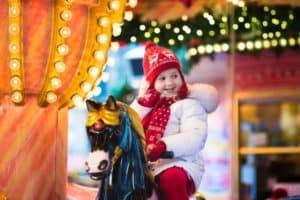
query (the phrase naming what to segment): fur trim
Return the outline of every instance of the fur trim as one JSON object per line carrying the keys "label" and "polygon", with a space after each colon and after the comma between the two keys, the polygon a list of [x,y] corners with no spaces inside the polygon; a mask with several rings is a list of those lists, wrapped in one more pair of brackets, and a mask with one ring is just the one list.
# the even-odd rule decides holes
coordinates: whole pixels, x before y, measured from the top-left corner
{"label": "fur trim", "polygon": [[188,97],[196,99],[200,101],[202,106],[203,106],[207,113],[211,113],[212,112],[217,108],[219,101],[219,96],[217,91],[216,88],[210,85],[206,84],[195,84],[191,85],[188,85],[189,94]]}

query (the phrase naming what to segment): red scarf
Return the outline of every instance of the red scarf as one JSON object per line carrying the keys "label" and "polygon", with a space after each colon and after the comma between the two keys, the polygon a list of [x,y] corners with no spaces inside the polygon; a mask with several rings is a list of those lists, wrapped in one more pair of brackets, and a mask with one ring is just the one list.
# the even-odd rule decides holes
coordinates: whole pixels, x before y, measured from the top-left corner
{"label": "red scarf", "polygon": [[181,99],[185,98],[187,95],[187,89],[186,84],[183,84],[182,88],[180,90],[177,98],[171,98],[163,97],[158,100],[150,112],[143,118],[142,123],[144,127],[146,138],[146,143],[149,144],[154,144],[160,141],[164,134],[166,126],[168,122],[170,115],[170,106],[178,100]]}

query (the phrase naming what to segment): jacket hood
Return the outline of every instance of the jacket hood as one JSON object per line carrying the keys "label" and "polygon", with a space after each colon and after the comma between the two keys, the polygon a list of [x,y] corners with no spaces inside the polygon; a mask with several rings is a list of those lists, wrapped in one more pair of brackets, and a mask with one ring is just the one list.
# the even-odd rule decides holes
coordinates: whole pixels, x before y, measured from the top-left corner
{"label": "jacket hood", "polygon": [[209,113],[213,112],[217,108],[219,101],[219,96],[217,91],[216,88],[210,85],[206,84],[195,84],[191,85],[188,85],[189,94],[188,97],[191,98],[199,100],[202,106],[203,106],[207,113]]}

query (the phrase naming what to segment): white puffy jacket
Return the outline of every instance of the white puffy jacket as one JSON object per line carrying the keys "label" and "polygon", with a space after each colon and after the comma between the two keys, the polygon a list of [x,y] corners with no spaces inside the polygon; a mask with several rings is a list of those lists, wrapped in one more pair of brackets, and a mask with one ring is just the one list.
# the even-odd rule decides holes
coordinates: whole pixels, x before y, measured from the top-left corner
{"label": "white puffy jacket", "polygon": [[[164,135],[162,139],[165,143],[167,147],[167,151],[173,151],[174,155],[174,159],[159,159],[155,164],[153,170],[153,175],[157,175],[164,170],[171,167],[176,166],[184,168],[192,178],[196,186],[199,186],[204,172],[204,165],[201,153],[201,151],[204,147],[207,136],[207,114],[215,110],[218,103],[218,95],[216,89],[210,85],[202,84],[188,85],[189,93],[187,98],[176,102],[170,106],[170,117],[165,129]],[[151,109],[138,104],[137,99],[132,103],[131,107],[136,110],[142,119]]]}

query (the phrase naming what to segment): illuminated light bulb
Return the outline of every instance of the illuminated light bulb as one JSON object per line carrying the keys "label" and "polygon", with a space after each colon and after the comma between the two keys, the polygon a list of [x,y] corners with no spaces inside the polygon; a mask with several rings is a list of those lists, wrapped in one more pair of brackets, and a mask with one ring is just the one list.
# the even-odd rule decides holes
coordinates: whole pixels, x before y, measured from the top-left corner
{"label": "illuminated light bulb", "polygon": [[263,33],[262,35],[263,39],[267,39],[268,38],[268,34],[267,33]]}
{"label": "illuminated light bulb", "polygon": [[153,27],[157,26],[158,22],[157,24],[157,21],[153,21],[155,20],[151,21],[151,26],[153,26]]}
{"label": "illuminated light bulb", "polygon": [[271,32],[268,34],[269,38],[273,38],[274,36],[275,35]]}
{"label": "illuminated light bulb", "polygon": [[160,28],[156,27],[155,29],[154,27],[154,33],[159,34],[160,32]]}
{"label": "illuminated light bulb", "polygon": [[107,17],[102,17],[98,19],[98,25],[102,27],[108,27],[110,24],[111,23],[109,18]]}
{"label": "illuminated light bulb", "polygon": [[296,40],[293,38],[289,38],[288,42],[290,46],[295,46],[296,44]]}
{"label": "illuminated light bulb", "polygon": [[131,11],[126,11],[124,14],[124,19],[128,21],[132,21],[133,17],[133,12]]}
{"label": "illuminated light bulb", "polygon": [[100,72],[99,68],[96,67],[96,66],[92,66],[88,68],[88,74],[93,78],[99,77],[98,76]]}
{"label": "illuminated light bulb", "polygon": [[192,57],[193,56],[197,55],[197,49],[196,48],[193,48],[189,49],[189,53]]}
{"label": "illuminated light bulb", "polygon": [[9,7],[9,16],[14,17],[20,16],[19,15],[20,13],[20,9],[18,7],[12,6],[13,7]]}
{"label": "illuminated light bulb", "polygon": [[246,47],[245,43],[243,42],[239,42],[237,45],[238,50],[240,51],[244,51]]}
{"label": "illuminated light bulb", "polygon": [[14,43],[10,43],[12,44],[9,44],[9,50],[11,53],[15,53],[19,52],[19,45]]}
{"label": "illuminated light bulb", "polygon": [[181,34],[177,36],[178,40],[180,41],[184,40],[184,36]]}
{"label": "illuminated light bulb", "polygon": [[268,26],[268,21],[263,21],[262,23],[264,27]]}
{"label": "illuminated light bulb", "polygon": [[117,23],[113,23],[113,36],[117,37],[118,36],[120,35],[122,31],[121,26],[121,25]]}
{"label": "illuminated light bulb", "polygon": [[287,46],[287,40],[285,38],[281,38],[279,41],[280,46],[284,47]]}
{"label": "illuminated light bulb", "polygon": [[245,23],[244,26],[247,30],[248,29],[250,28],[250,23]]}
{"label": "illuminated light bulb", "polygon": [[272,22],[274,25],[278,25],[279,24],[279,20],[275,18],[274,19],[273,17]]}
{"label": "illuminated light bulb", "polygon": [[282,34],[278,31],[276,31],[275,34],[275,36],[279,38],[281,35]]}
{"label": "illuminated light bulb", "polygon": [[239,24],[233,24],[232,28],[235,30],[237,30],[239,28],[238,25]]}
{"label": "illuminated light bulb", "polygon": [[168,30],[172,28],[170,27],[172,27],[170,23],[166,23],[168,24],[165,24],[165,28]]}
{"label": "illuminated light bulb", "polygon": [[11,61],[10,59],[9,66],[11,70],[16,70],[20,69],[20,61],[17,59],[12,59]]}
{"label": "illuminated light bulb", "polygon": [[74,95],[73,95],[71,99],[72,99],[72,103],[73,102],[75,106],[79,106],[83,103],[83,99],[80,95],[76,94]]}
{"label": "illuminated light bulb", "polygon": [[206,47],[205,48],[207,53],[209,54],[213,52],[213,46],[211,45],[206,45]]}
{"label": "illuminated light bulb", "polygon": [[154,43],[157,43],[155,44],[159,43],[160,40],[159,37],[156,37],[153,39]]}
{"label": "illuminated light bulb", "polygon": [[173,39],[169,39],[168,42],[168,44],[172,46],[173,45],[175,44],[175,40]]}
{"label": "illuminated light bulb", "polygon": [[276,39],[272,39],[274,40],[271,40],[271,45],[274,47],[278,46],[278,41]]}
{"label": "illuminated light bulb", "polygon": [[71,33],[71,29],[68,27],[62,27],[59,32],[59,33],[63,38],[67,38],[70,37]]}
{"label": "illuminated light bulb", "polygon": [[48,92],[46,96],[46,98],[47,102],[51,104],[51,103],[55,103],[57,100],[57,95],[53,92]]}
{"label": "illuminated light bulb", "polygon": [[215,31],[211,30],[209,32],[209,36],[211,36],[211,37],[215,36]]}
{"label": "illuminated light bulb", "polygon": [[23,96],[21,92],[19,91],[14,91],[12,94],[12,101],[16,103],[18,103],[22,102],[23,98]]}
{"label": "illuminated light bulb", "polygon": [[59,61],[55,63],[54,66],[56,71],[60,73],[64,72],[66,68],[66,64],[64,62],[60,61]]}
{"label": "illuminated light bulb", "polygon": [[51,78],[50,82],[53,89],[57,89],[61,87],[62,83],[60,79],[56,77],[52,77],[54,78]]}
{"label": "illuminated light bulb", "polygon": [[239,1],[237,5],[240,7],[244,7],[245,6],[245,2],[243,1]]}
{"label": "illuminated light bulb", "polygon": [[20,77],[16,76],[13,76],[10,80],[10,85],[13,87],[20,87],[21,85],[21,81]]}
{"label": "illuminated light bulb", "polygon": [[252,41],[247,41],[246,43],[246,47],[248,50],[252,50],[254,47],[254,45]]}
{"label": "illuminated light bulb", "polygon": [[273,9],[270,11],[271,15],[276,15],[276,10]]}
{"label": "illuminated light bulb", "polygon": [[96,50],[94,54],[94,58],[100,61],[103,61],[105,58],[105,53],[104,52],[100,50]]}
{"label": "illuminated light bulb", "polygon": [[60,15],[62,20],[66,21],[70,21],[72,18],[72,12],[69,10],[64,10],[60,13],[62,14]]}
{"label": "illuminated light bulb", "polygon": [[18,24],[10,24],[9,27],[9,33],[11,34],[15,34],[19,33],[19,28]]}
{"label": "illuminated light bulb", "polygon": [[224,43],[221,45],[221,47],[223,51],[224,52],[230,51],[229,50],[230,46],[228,45],[230,44]]}
{"label": "illuminated light bulb", "polygon": [[267,49],[270,48],[271,44],[269,40],[264,40],[263,43],[263,47]]}
{"label": "illuminated light bulb", "polygon": [[132,8],[136,7],[138,2],[137,0],[129,0],[128,3],[128,5]]}
{"label": "illuminated light bulb", "polygon": [[110,77],[109,73],[105,72],[103,72],[101,76],[101,80],[104,82],[107,82],[108,81]]}
{"label": "illuminated light bulb", "polygon": [[118,0],[111,0],[109,4],[110,9],[114,11],[116,11],[120,9],[120,1]]}
{"label": "illuminated light bulb", "polygon": [[197,50],[199,54],[204,54],[205,52],[205,47],[202,45],[201,45],[197,47]]}
{"label": "illuminated light bulb", "polygon": [[97,41],[102,44],[104,44],[108,42],[108,38],[107,34],[103,34],[105,33],[97,35]]}
{"label": "illuminated light bulb", "polygon": [[188,34],[192,33],[191,32],[191,28],[186,25],[185,25],[182,27],[183,31],[184,31]]}
{"label": "illuminated light bulb", "polygon": [[221,35],[226,35],[227,34],[227,30],[225,29],[221,29],[220,32]]}
{"label": "illuminated light bulb", "polygon": [[145,38],[150,38],[151,34],[149,32],[145,32],[144,35]]}
{"label": "illuminated light bulb", "polygon": [[226,23],[228,20],[227,16],[222,16],[221,21],[222,19],[222,22]]}
{"label": "illuminated light bulb", "polygon": [[173,29],[174,33],[178,34],[180,31],[181,30],[177,27],[176,27]]}
{"label": "illuminated light bulb", "polygon": [[94,87],[93,91],[92,89],[92,94],[95,96],[99,96],[101,94],[102,90],[100,87]]}
{"label": "illuminated light bulb", "polygon": [[214,52],[218,53],[221,52],[221,46],[218,44],[214,44],[213,46]]}
{"label": "illuminated light bulb", "polygon": [[116,64],[116,60],[115,57],[108,57],[107,65],[111,67],[112,67]]}
{"label": "illuminated light bulb", "polygon": [[139,30],[141,31],[145,31],[146,30],[146,26],[142,24],[139,26]]}
{"label": "illuminated light bulb", "polygon": [[130,39],[131,42],[136,42],[137,40],[138,39],[134,36],[131,36]]}
{"label": "illuminated light bulb", "polygon": [[203,35],[203,31],[199,29],[196,31],[196,33],[198,36],[202,36]]}
{"label": "illuminated light bulb", "polygon": [[61,55],[67,55],[69,52],[69,46],[66,44],[60,44],[57,48],[58,53]]}
{"label": "illuminated light bulb", "polygon": [[92,84],[90,82],[84,81],[86,82],[81,83],[81,89],[86,93],[90,91],[92,87]]}
{"label": "illuminated light bulb", "polygon": [[282,21],[281,25],[281,29],[283,29],[283,30],[287,28],[287,24],[288,25],[286,21]]}
{"label": "illuminated light bulb", "polygon": [[258,40],[254,42],[254,45],[256,49],[261,49],[262,47],[262,42]]}
{"label": "illuminated light bulb", "polygon": [[188,16],[187,15],[183,15],[182,17],[181,15],[181,18],[183,21],[187,21],[188,20]]}

